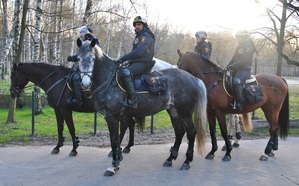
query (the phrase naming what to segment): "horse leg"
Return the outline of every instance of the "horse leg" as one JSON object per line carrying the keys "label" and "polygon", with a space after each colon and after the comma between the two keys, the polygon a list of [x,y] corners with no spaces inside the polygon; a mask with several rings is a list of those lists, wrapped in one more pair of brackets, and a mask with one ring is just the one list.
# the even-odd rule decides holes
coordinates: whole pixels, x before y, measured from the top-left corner
{"label": "horse leg", "polygon": [[75,134],[75,128],[73,119],[72,115],[72,111],[70,111],[65,113],[65,120],[68,127],[69,132],[71,136],[73,144],[73,148],[70,153],[69,156],[76,156],[78,154],[76,149],[77,149],[79,145],[79,141],[77,136]]}
{"label": "horse leg", "polygon": [[215,111],[208,111],[208,117],[209,127],[211,139],[212,148],[210,152],[206,155],[205,159],[214,159],[215,155],[214,155],[218,148],[216,136],[216,117],[213,112]]}
{"label": "horse leg", "polygon": [[271,126],[269,130],[270,136],[270,138],[268,142],[264,152],[265,154],[266,155],[262,155],[260,158],[261,161],[267,161],[268,159],[268,157],[273,157],[275,154],[271,151],[274,150],[278,150],[278,139],[277,132],[278,128],[271,129]]}
{"label": "horse leg", "polygon": [[109,132],[110,138],[111,147],[112,151],[112,167],[109,167],[104,174],[104,176],[110,176],[114,175],[117,170],[119,170],[120,166],[120,162],[121,162],[123,158],[122,153],[120,146],[119,139],[119,117],[108,114],[109,115],[106,115],[105,119],[108,125]]}
{"label": "horse leg", "polygon": [[130,149],[133,145],[134,147],[134,134],[135,124],[135,120],[131,117],[127,117],[125,126],[126,126],[126,128],[120,127],[121,131],[120,136],[120,145],[122,141],[126,130],[127,128],[128,126],[129,128],[129,142],[127,146],[123,149],[123,153],[129,153],[130,151]]}
{"label": "horse leg", "polygon": [[190,165],[189,165],[193,160],[194,146],[196,134],[196,130],[193,123],[192,118],[192,116],[190,116],[190,118],[184,120],[185,126],[186,132],[187,130],[188,147],[186,154],[186,159],[180,169],[181,170],[186,170],[190,169]]}
{"label": "horse leg", "polygon": [[175,110],[173,109],[168,110],[167,111],[169,114],[171,119],[172,125],[174,129],[175,135],[175,137],[176,135],[174,144],[171,148],[170,151],[170,155],[164,163],[163,166],[166,167],[171,167],[172,165],[172,161],[177,159],[178,153],[183,137],[185,133],[185,130],[182,122],[183,122],[178,116]]}
{"label": "horse leg", "polygon": [[62,147],[64,142],[63,132],[64,126],[64,122],[63,118],[60,113],[59,111],[55,110],[56,119],[57,123],[58,140],[58,142],[56,146],[52,151],[51,154],[58,154],[60,151],[60,147]]}
{"label": "horse leg", "polygon": [[231,142],[227,133],[227,129],[225,115],[224,113],[218,113],[217,117],[221,132],[221,134],[225,142],[226,149],[226,153],[224,157],[221,159],[224,161],[230,161],[231,159],[231,154],[230,156],[231,151],[233,148],[231,144]]}

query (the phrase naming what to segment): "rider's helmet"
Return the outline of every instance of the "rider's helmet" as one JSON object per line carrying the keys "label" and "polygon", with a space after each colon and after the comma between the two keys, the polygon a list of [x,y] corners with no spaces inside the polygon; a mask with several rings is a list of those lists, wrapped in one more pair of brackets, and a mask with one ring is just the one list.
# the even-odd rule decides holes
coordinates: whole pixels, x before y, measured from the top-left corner
{"label": "rider's helmet", "polygon": [[201,38],[202,39],[206,39],[207,37],[207,33],[204,31],[198,31],[197,33],[196,31],[195,37]]}
{"label": "rider's helmet", "polygon": [[235,37],[238,37],[247,38],[251,35],[250,34],[247,30],[240,30],[235,33]]}
{"label": "rider's helmet", "polygon": [[81,34],[85,34],[83,35],[90,33],[90,32],[87,26],[83,26],[79,28],[79,33]]}
{"label": "rider's helmet", "polygon": [[148,27],[147,20],[147,19],[141,16],[138,16],[134,18],[133,25],[135,28],[135,23],[141,23],[145,26],[143,27]]}

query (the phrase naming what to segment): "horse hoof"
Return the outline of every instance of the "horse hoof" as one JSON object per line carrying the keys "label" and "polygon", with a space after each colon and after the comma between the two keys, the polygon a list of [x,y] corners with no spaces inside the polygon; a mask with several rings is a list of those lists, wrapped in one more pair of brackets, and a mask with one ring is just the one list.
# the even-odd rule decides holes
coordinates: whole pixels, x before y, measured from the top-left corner
{"label": "horse hoof", "polygon": [[166,160],[163,165],[165,167],[171,167],[172,166],[172,162]]}
{"label": "horse hoof", "polygon": [[226,151],[226,146],[224,145],[221,150],[222,151]]}
{"label": "horse hoof", "polygon": [[231,157],[229,156],[224,156],[222,159],[222,161],[226,161],[226,162],[231,160]]}
{"label": "horse hoof", "polygon": [[268,153],[270,154],[266,154],[270,157],[274,157],[276,155],[272,152]]}
{"label": "horse hoof", "polygon": [[117,170],[118,171],[120,169],[119,165],[118,167],[112,167],[108,168],[104,174],[104,176],[113,176]]}
{"label": "horse hoof", "polygon": [[127,148],[124,148],[122,152],[125,153],[129,153],[131,150]]}
{"label": "horse hoof", "polygon": [[70,156],[77,156],[78,152],[77,154],[77,151],[71,151],[69,155]]}
{"label": "horse hoof", "polygon": [[181,166],[180,170],[189,170],[190,169],[190,165],[189,165],[185,163]]}
{"label": "horse hoof", "polygon": [[263,155],[258,159],[261,161],[267,161],[268,160],[268,156]]}
{"label": "horse hoof", "polygon": [[211,154],[208,154],[205,158],[205,159],[209,159],[210,160],[214,159],[215,156]]}
{"label": "horse hoof", "polygon": [[52,154],[57,154],[61,151],[58,149],[57,149],[54,148],[51,153]]}
{"label": "horse hoof", "polygon": [[234,142],[233,145],[234,148],[241,146],[239,144]]}
{"label": "horse hoof", "polygon": [[112,158],[112,151],[110,151],[110,154],[109,152],[108,157]]}

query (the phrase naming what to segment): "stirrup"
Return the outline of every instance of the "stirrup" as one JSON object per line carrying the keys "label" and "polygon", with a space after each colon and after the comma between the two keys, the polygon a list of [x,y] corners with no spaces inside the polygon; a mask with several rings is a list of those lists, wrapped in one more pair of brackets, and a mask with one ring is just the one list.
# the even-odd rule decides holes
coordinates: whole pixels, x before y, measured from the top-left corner
{"label": "stirrup", "polygon": [[82,105],[82,101],[78,99],[74,98],[70,98],[69,100],[68,98],[68,103],[72,104],[72,105],[80,107]]}

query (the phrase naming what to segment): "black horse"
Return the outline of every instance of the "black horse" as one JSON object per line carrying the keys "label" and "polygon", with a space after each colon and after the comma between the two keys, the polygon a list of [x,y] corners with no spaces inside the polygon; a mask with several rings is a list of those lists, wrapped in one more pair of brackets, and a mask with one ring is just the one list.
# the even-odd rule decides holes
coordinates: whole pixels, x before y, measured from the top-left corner
{"label": "black horse", "polygon": [[[18,65],[14,65],[11,74],[11,84],[10,91],[13,98],[19,97],[21,93],[25,87],[28,83],[30,81],[42,88],[46,92],[49,105],[54,109],[56,117],[57,122],[58,134],[58,142],[56,146],[51,153],[54,154],[58,154],[64,142],[63,132],[64,126],[64,120],[68,127],[73,143],[73,148],[69,155],[72,156],[76,156],[77,152],[76,150],[79,145],[79,140],[75,133],[75,128],[73,119],[72,114],[73,111],[79,112],[90,113],[96,112],[94,105],[91,98],[87,94],[83,96],[83,103],[81,107],[77,108],[68,103],[67,104],[67,99],[72,95],[72,91],[66,82],[68,78],[71,73],[71,69],[61,66],[57,66],[44,63],[21,63]],[[121,125],[120,142],[121,142],[128,127],[130,131],[129,138],[129,142],[127,146],[122,150],[126,153],[130,152],[130,147],[134,145],[134,134],[135,120],[141,127],[144,122],[144,118],[128,118],[124,116],[121,119]]]}
{"label": "black horse", "polygon": [[193,154],[196,137],[197,141],[197,151],[203,153],[206,139],[206,112],[207,104],[206,89],[202,81],[185,71],[178,69],[167,69],[148,75],[153,82],[163,79],[167,79],[167,88],[164,94],[158,95],[149,94],[149,93],[138,94],[139,101],[137,109],[124,107],[123,103],[127,93],[121,89],[116,82],[117,73],[120,68],[116,61],[112,59],[103,53],[100,47],[96,46],[95,42],[77,40],[77,44],[79,48],[78,55],[80,72],[90,77],[90,82],[94,82],[91,87],[95,107],[99,112],[103,114],[108,125],[113,156],[112,167],[107,169],[104,175],[109,176],[113,175],[119,168],[120,162],[123,158],[118,137],[120,116],[124,113],[127,116],[135,117],[134,116],[142,117],[154,114],[162,110],[166,110],[170,116],[172,124],[174,128],[176,137],[174,145],[171,149],[169,158],[165,161],[164,166],[172,166],[172,161],[177,158],[180,145],[185,132],[187,133],[188,147],[186,154],[186,159],[181,167],[182,171],[190,168],[189,164],[193,159]]}

